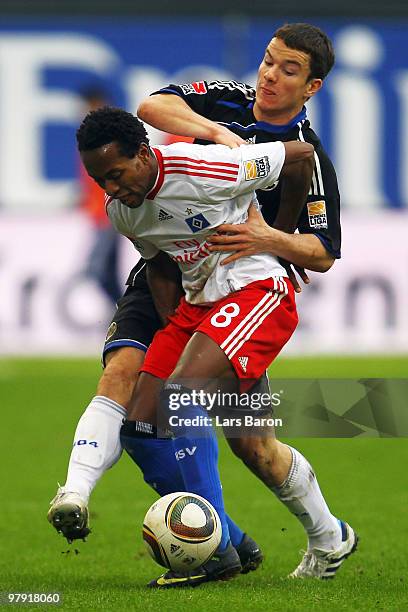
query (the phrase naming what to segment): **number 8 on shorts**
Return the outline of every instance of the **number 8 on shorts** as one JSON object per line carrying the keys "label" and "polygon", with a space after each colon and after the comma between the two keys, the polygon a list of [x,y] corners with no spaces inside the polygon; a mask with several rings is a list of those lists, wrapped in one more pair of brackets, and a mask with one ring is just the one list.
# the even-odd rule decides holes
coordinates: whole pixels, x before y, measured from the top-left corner
{"label": "number 8 on shorts", "polygon": [[210,321],[212,326],[221,328],[229,326],[233,318],[234,318],[239,314],[240,310],[239,305],[235,303],[230,303],[221,307],[220,310],[211,317]]}

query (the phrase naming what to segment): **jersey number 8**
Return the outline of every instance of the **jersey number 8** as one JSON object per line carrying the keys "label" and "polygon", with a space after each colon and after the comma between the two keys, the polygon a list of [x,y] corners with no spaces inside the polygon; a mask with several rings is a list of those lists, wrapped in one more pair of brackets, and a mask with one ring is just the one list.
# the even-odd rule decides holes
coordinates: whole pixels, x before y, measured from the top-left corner
{"label": "jersey number 8", "polygon": [[240,311],[238,304],[234,303],[229,303],[220,308],[220,310],[211,317],[211,324],[215,327],[226,327],[230,324],[232,319],[238,315]]}

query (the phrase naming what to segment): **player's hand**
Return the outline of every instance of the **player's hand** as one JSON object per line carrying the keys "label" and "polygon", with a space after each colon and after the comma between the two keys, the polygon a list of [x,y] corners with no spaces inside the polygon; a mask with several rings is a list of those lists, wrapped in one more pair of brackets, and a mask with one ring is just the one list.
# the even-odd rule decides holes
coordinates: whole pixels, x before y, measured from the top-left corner
{"label": "player's hand", "polygon": [[244,144],[249,144],[239,136],[227,128],[223,126],[217,124],[216,130],[214,131],[213,140],[216,144],[220,144],[225,145],[231,148],[236,148]]}
{"label": "player's hand", "polygon": [[252,203],[248,211],[248,218],[246,222],[238,225],[230,224],[226,224],[220,225],[217,229],[217,233],[209,237],[208,241],[211,245],[208,249],[213,252],[232,252],[233,254],[222,260],[221,265],[225,265],[243,257],[266,252],[271,252],[271,235],[275,230],[268,225],[261,214]]}
{"label": "player's hand", "polygon": [[302,290],[297,277],[296,274],[300,277],[304,284],[310,284],[310,279],[304,268],[295,265],[283,259],[279,258],[279,262],[285,269],[287,271],[289,280],[292,282],[294,289],[296,293],[300,293]]}
{"label": "player's hand", "polygon": [[[261,253],[273,253],[273,233],[276,231],[268,225],[261,214],[252,203],[248,211],[248,218],[246,222],[238,225],[228,224],[220,225],[217,229],[217,233],[209,237],[208,241],[211,245],[208,249],[213,252],[232,252],[233,254],[227,257],[220,262],[221,265],[225,265],[241,258]],[[294,287],[296,293],[300,293],[302,290],[296,275],[306,284],[310,284],[310,279],[304,269],[282,259],[279,259],[281,265],[286,269],[288,276]]]}

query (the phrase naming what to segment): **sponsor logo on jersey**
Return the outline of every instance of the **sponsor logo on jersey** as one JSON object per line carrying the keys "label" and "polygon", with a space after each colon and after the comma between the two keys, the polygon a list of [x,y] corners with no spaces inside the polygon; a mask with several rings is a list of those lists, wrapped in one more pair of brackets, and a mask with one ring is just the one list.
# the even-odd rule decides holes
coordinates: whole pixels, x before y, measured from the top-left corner
{"label": "sponsor logo on jersey", "polygon": [[193,238],[189,240],[178,240],[174,241],[174,245],[178,247],[180,249],[182,249],[186,251],[189,249],[197,249],[201,247],[201,243],[197,240]]}
{"label": "sponsor logo on jersey", "polygon": [[268,157],[264,155],[264,157],[251,160],[244,161],[245,179],[247,181],[265,177],[270,173],[270,167]]}
{"label": "sponsor logo on jersey", "polygon": [[207,89],[206,85],[204,81],[197,81],[199,82],[194,82],[190,84],[184,84],[180,86],[184,94],[184,95],[195,94],[202,95],[207,93]]}
{"label": "sponsor logo on jersey", "polygon": [[185,214],[189,216],[193,214],[193,210],[191,208],[187,207],[185,211]]}
{"label": "sponsor logo on jersey", "polygon": [[314,229],[319,228],[326,228],[328,227],[325,201],[319,201],[315,202],[307,203],[309,223],[310,227]]}
{"label": "sponsor logo on jersey", "polygon": [[185,220],[185,221],[193,233],[199,232],[200,231],[210,226],[210,225],[209,221],[205,218],[203,214],[200,213],[186,219]]}
{"label": "sponsor logo on jersey", "polygon": [[117,329],[117,324],[116,322],[112,322],[107,331],[106,337],[106,341],[107,341],[116,333]]}
{"label": "sponsor logo on jersey", "polygon": [[[177,263],[189,264],[193,264],[202,259],[208,257],[212,253],[207,249],[210,245],[207,241],[202,244],[197,246],[199,247],[192,251],[186,251],[185,249],[183,254],[177,255],[171,255],[171,258]],[[181,243],[186,243],[189,241],[178,241],[174,243],[178,246]],[[183,245],[183,250],[186,247]]]}
{"label": "sponsor logo on jersey", "polygon": [[165,221],[170,220],[174,218],[173,216],[163,209],[160,209],[158,215],[158,220],[161,221]]}
{"label": "sponsor logo on jersey", "polygon": [[249,358],[246,356],[237,357],[243,371],[246,372],[247,370],[247,366]]}

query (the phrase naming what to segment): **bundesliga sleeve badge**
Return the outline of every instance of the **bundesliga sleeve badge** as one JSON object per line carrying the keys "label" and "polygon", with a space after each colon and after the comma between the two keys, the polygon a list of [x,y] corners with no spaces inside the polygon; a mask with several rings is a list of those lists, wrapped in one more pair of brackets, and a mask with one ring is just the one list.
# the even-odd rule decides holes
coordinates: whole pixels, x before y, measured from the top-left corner
{"label": "bundesliga sleeve badge", "polygon": [[244,162],[245,178],[248,181],[266,177],[270,171],[270,167],[268,157],[264,155],[264,157],[251,160],[247,160]]}
{"label": "bundesliga sleeve badge", "polygon": [[320,201],[307,203],[307,206],[309,222],[310,227],[314,229],[319,228],[323,228],[327,229],[328,227],[326,209],[325,201]]}

